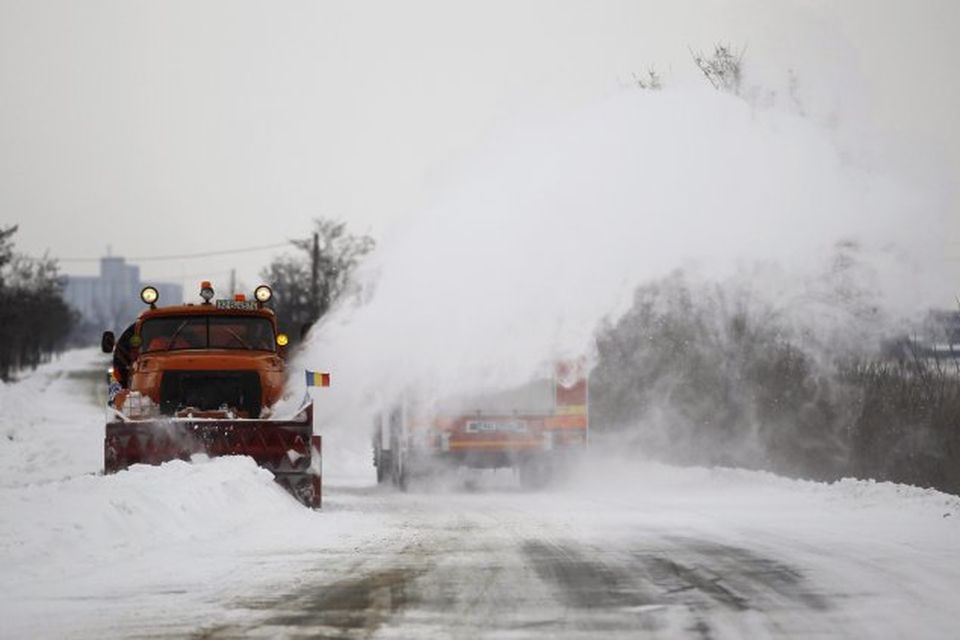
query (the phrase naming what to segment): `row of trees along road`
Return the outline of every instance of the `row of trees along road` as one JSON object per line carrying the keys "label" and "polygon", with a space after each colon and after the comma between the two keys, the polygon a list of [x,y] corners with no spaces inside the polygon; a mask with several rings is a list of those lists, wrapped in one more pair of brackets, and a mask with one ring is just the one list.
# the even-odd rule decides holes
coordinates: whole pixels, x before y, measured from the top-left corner
{"label": "row of trees along road", "polygon": [[0,227],[0,380],[7,382],[20,369],[37,366],[62,348],[71,327],[73,314],[62,298],[62,284],[56,261],[47,257],[33,258],[14,252],[13,238],[18,226]]}
{"label": "row of trees along road", "polygon": [[355,235],[348,232],[346,223],[320,217],[314,221],[314,230],[310,238],[290,241],[297,252],[276,257],[261,273],[262,278],[274,289],[274,307],[280,329],[297,341],[308,328],[327,313],[338,299],[351,291],[355,284],[351,277],[358,264],[375,246],[374,240],[366,235]]}

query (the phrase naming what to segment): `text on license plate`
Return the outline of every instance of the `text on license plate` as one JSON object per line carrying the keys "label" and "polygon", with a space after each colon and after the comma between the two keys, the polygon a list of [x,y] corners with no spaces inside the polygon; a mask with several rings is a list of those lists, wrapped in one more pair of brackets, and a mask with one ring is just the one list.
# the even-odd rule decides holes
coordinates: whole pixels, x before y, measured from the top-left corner
{"label": "text on license plate", "polygon": [[518,433],[523,433],[527,431],[527,424],[523,421],[516,420],[508,421],[486,420],[471,420],[466,423],[465,427],[465,431],[469,433],[501,432]]}

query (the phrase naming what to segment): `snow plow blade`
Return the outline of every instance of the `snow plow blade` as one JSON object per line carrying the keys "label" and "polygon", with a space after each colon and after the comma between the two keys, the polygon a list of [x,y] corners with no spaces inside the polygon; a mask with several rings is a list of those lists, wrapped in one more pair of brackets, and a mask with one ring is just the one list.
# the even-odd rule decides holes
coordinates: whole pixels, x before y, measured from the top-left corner
{"label": "snow plow blade", "polygon": [[117,413],[116,418],[106,424],[104,447],[104,471],[108,474],[123,470],[134,464],[156,465],[176,459],[189,460],[192,455],[205,454],[211,457],[234,455],[250,456],[260,466],[272,472],[277,482],[307,507],[317,508],[321,507],[321,437],[312,435],[313,405],[308,403],[292,420],[231,419],[207,418],[179,418],[132,420]]}

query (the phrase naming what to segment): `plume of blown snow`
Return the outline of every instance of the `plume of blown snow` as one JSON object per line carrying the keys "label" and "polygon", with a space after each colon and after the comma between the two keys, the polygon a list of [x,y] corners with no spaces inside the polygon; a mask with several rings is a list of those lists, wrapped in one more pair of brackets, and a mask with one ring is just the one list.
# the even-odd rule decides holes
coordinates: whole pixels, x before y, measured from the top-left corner
{"label": "plume of blown snow", "polygon": [[[326,434],[356,434],[356,458],[360,460],[371,412],[412,389],[435,397],[518,384],[546,370],[558,358],[589,353],[598,321],[622,313],[636,284],[684,266],[719,277],[758,263],[776,264],[785,273],[801,273],[820,266],[838,241],[855,241],[867,257],[888,304],[906,307],[925,301],[922,275],[935,257],[924,243],[931,230],[944,227],[936,194],[918,194],[875,167],[849,161],[850,156],[820,124],[795,114],[754,108],[739,98],[713,91],[628,92],[590,108],[517,126],[488,147],[419,215],[385,237],[380,248],[358,275],[364,299],[346,301],[313,330],[300,361],[305,367],[332,371],[334,386],[322,394],[318,413]],[[782,297],[781,281],[760,283]]]}

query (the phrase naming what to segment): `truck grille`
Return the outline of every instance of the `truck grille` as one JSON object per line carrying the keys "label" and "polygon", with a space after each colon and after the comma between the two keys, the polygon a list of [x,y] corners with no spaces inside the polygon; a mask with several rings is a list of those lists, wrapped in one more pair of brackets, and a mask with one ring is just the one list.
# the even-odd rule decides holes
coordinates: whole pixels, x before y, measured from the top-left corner
{"label": "truck grille", "polygon": [[203,411],[215,411],[225,407],[247,417],[258,418],[261,410],[261,387],[258,373],[254,371],[168,371],[163,374],[160,387],[160,412],[165,415],[174,415],[182,409],[191,408]]}

